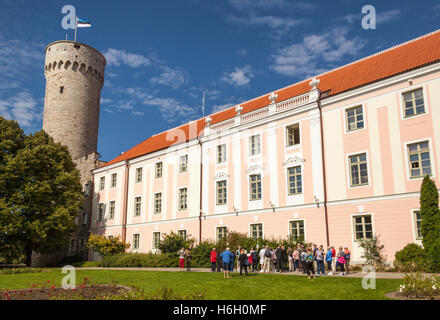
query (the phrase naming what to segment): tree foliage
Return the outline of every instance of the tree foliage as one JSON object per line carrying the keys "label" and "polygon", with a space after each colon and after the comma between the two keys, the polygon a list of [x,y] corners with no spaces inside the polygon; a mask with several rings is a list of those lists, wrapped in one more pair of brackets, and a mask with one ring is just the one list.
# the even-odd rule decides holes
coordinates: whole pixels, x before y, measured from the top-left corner
{"label": "tree foliage", "polygon": [[386,259],[383,252],[385,246],[380,242],[379,237],[375,235],[373,238],[367,238],[359,240],[359,245],[362,250],[361,258],[366,260],[366,264],[377,267],[383,265]]}
{"label": "tree foliage", "polygon": [[440,211],[438,206],[439,202],[438,195],[438,191],[434,181],[427,176],[425,176],[421,188],[420,204],[421,226],[422,240],[424,248],[429,251],[436,241],[436,240],[440,238]]}
{"label": "tree foliage", "polygon": [[188,235],[186,239],[179,235],[173,232],[170,232],[170,234],[164,234],[163,240],[160,241],[159,248],[161,252],[166,253],[175,253],[182,249],[183,248],[189,249],[193,247],[196,240],[189,235]]}
{"label": "tree foliage", "polygon": [[92,234],[88,238],[87,246],[97,252],[102,256],[108,256],[123,253],[130,247],[129,243],[122,242],[119,237],[109,238],[102,235]]}
{"label": "tree foliage", "polygon": [[[24,249],[26,256],[26,264],[30,265],[33,251],[44,254],[55,252],[67,244],[69,233],[75,230],[75,218],[83,204],[83,199],[79,174],[67,148],[56,142],[43,131],[36,132],[35,134],[25,135],[16,122],[6,120],[0,116],[0,181],[0,246],[14,246],[17,250]],[[10,138],[12,141],[3,141]]]}

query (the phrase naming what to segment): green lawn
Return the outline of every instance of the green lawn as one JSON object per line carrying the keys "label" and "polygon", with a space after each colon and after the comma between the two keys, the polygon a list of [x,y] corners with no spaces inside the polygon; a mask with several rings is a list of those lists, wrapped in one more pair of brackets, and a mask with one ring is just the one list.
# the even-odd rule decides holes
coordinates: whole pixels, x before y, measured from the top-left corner
{"label": "green lawn", "polygon": [[[384,293],[396,291],[401,280],[387,279],[376,279],[376,290],[363,290],[361,283],[362,279],[338,277],[323,277],[308,281],[306,277],[300,276],[269,274],[252,274],[247,277],[241,277],[237,274],[233,274],[231,279],[223,280],[223,273],[194,272],[190,273],[183,272],[147,271],[84,270],[77,270],[76,277],[77,283],[82,282],[85,277],[92,278],[94,283],[111,283],[115,281],[119,284],[139,287],[145,289],[148,293],[152,293],[163,287],[173,288],[178,295],[189,295],[197,291],[206,291],[206,299],[228,299],[232,300],[243,299],[247,300],[262,299],[274,300],[279,299],[340,299],[344,300],[351,299],[371,300],[376,299],[386,299]],[[11,289],[30,288],[32,283],[54,280],[59,286],[64,275],[60,269],[50,269],[50,272],[22,274],[0,274],[0,289]]]}

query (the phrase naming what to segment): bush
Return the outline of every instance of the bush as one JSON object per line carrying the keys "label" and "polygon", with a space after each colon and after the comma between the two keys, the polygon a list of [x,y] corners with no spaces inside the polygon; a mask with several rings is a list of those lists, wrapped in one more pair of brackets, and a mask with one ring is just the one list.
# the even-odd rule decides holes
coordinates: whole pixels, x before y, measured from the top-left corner
{"label": "bush", "polygon": [[194,245],[195,239],[191,238],[190,234],[186,239],[177,234],[173,232],[169,233],[171,234],[164,234],[163,240],[160,241],[159,248],[162,253],[175,253],[184,248],[188,249],[193,247]]}
{"label": "bush", "polygon": [[201,267],[206,268],[211,266],[210,258],[210,254],[213,248],[219,248],[215,242],[211,241],[204,241],[199,244],[193,249],[191,250],[192,260],[191,265],[195,267]]}
{"label": "bush", "polygon": [[399,292],[407,297],[425,298],[429,298],[431,299],[440,294],[440,276],[424,276],[419,273],[415,274],[410,274],[405,276],[402,281],[402,285],[400,285]]}
{"label": "bush", "polygon": [[402,250],[395,252],[395,259],[394,263],[397,268],[401,271],[406,272],[421,272],[428,271],[430,267],[426,254],[423,248],[416,244],[412,243],[405,246]]}
{"label": "bush", "polygon": [[114,255],[120,253],[122,253],[131,246],[129,243],[122,242],[119,237],[109,238],[102,235],[91,234],[87,242],[87,246],[97,252],[102,256]]}
{"label": "bush", "polygon": [[359,240],[359,244],[360,248],[364,251],[360,257],[366,260],[366,264],[376,267],[383,266],[386,258],[383,253],[384,245],[381,244],[378,236],[374,236],[373,238],[367,239],[363,239]]}
{"label": "bush", "polygon": [[117,255],[109,256],[105,256],[102,260],[98,262],[98,266],[103,267],[177,267],[179,266],[177,254],[167,253],[158,254],[148,253],[122,253]]}

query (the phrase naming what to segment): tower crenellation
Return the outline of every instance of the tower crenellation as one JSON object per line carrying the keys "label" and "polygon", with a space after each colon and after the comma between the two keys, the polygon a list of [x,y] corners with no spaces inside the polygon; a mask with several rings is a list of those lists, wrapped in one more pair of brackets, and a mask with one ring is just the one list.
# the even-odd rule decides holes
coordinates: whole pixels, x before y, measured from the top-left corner
{"label": "tower crenellation", "polygon": [[88,45],[67,40],[53,42],[46,47],[46,55],[44,72],[46,80],[46,87],[43,125],[43,129],[57,141],[67,146],[72,154],[73,160],[97,151],[97,144],[99,120],[100,94],[104,81],[104,72],[106,61],[101,53]]}

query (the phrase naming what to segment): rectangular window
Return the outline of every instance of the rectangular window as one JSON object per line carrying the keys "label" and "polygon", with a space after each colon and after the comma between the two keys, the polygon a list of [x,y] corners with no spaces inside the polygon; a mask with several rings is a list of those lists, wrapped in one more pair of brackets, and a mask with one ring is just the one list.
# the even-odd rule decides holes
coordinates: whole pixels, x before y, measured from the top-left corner
{"label": "rectangular window", "polygon": [[76,251],[76,239],[72,239],[71,242],[71,247],[70,245],[71,253],[75,253]]}
{"label": "rectangular window", "polygon": [[179,210],[186,210],[187,208],[187,188],[181,188],[183,189],[179,189]]}
{"label": "rectangular window", "polygon": [[102,221],[104,219],[105,211],[105,207],[104,203],[100,203],[98,206],[98,214],[97,221]]}
{"label": "rectangular window", "polygon": [[254,240],[258,238],[263,238],[263,227],[261,223],[257,223],[259,224],[251,224],[250,227],[250,232],[251,236]]}
{"label": "rectangular window", "polygon": [[250,175],[249,180],[250,178],[250,200],[252,201],[257,200],[261,200],[262,198],[261,178],[261,175],[259,174],[255,174],[257,175]]}
{"label": "rectangular window", "polygon": [[222,144],[217,146],[217,162],[218,164],[226,162],[226,144]]}
{"label": "rectangular window", "polygon": [[403,94],[404,105],[405,113],[405,117],[409,117],[425,113],[424,101],[423,94],[423,89],[421,88],[416,90],[404,93]]}
{"label": "rectangular window", "polygon": [[141,167],[139,168],[137,168],[136,171],[136,175],[135,182],[138,183],[142,182],[143,170],[143,168]]}
{"label": "rectangular window", "polygon": [[430,157],[429,144],[427,141],[422,142],[408,145],[408,152],[410,172],[410,178],[416,178],[422,177],[425,175],[431,175],[431,168]]}
{"label": "rectangular window", "polygon": [[111,176],[111,185],[112,189],[114,187],[116,187],[117,181],[117,173],[113,173]]}
{"label": "rectangular window", "polygon": [[286,129],[286,133],[287,141],[286,140],[287,146],[291,146],[295,145],[300,144],[300,137],[299,124],[295,124],[295,125],[288,126]]}
{"label": "rectangular window", "polygon": [[416,231],[416,239],[420,240],[421,239],[423,238],[421,232],[421,218],[420,211],[418,210],[416,211],[414,211],[414,216]]}
{"label": "rectangular window", "polygon": [[136,217],[141,215],[141,197],[136,197],[135,200],[135,209],[134,216]]}
{"label": "rectangular window", "polygon": [[366,153],[355,155],[349,157],[350,173],[350,182],[352,187],[366,185],[368,184],[368,175],[367,164]]}
{"label": "rectangular window", "polygon": [[109,212],[109,218],[110,220],[114,219],[115,211],[115,201],[110,201]]}
{"label": "rectangular window", "polygon": [[139,250],[140,238],[140,234],[133,234],[133,240],[132,249],[135,250]]}
{"label": "rectangular window", "polygon": [[216,233],[217,241],[219,241],[227,236],[227,227],[217,227],[216,229]]}
{"label": "rectangular window", "polygon": [[80,240],[80,251],[84,251],[85,247],[85,240],[86,239],[82,238]]}
{"label": "rectangular window", "polygon": [[362,216],[355,216],[354,218],[355,240],[366,239],[370,239],[373,237],[372,226],[372,220],[371,215],[366,215]]}
{"label": "rectangular window", "polygon": [[304,226],[304,220],[298,220],[294,221],[290,221],[289,223],[290,225],[290,236],[296,241],[302,241],[305,239]]}
{"label": "rectangular window", "polygon": [[180,157],[179,170],[180,173],[185,172],[187,171],[188,165],[188,155],[184,155]]}
{"label": "rectangular window", "polygon": [[291,195],[302,194],[302,181],[301,166],[298,166],[294,167],[288,168],[288,187],[289,185],[288,191],[288,195]]}
{"label": "rectangular window", "polygon": [[82,224],[85,225],[88,223],[88,214],[85,212],[83,212],[82,217]]}
{"label": "rectangular window", "polygon": [[224,181],[219,181],[216,183],[217,187],[217,205],[225,205],[227,202],[227,184],[226,180],[222,180]]}
{"label": "rectangular window", "polygon": [[254,135],[249,138],[249,153],[251,156],[254,155],[260,154],[261,149],[260,146],[260,134],[256,134],[258,135]]}
{"label": "rectangular window", "polygon": [[155,214],[159,214],[161,213],[162,203],[162,193],[156,193],[154,196],[154,212]]}
{"label": "rectangular window", "polygon": [[184,239],[186,240],[187,236],[186,230],[178,230],[178,235]]}
{"label": "rectangular window", "polygon": [[363,128],[364,126],[364,121],[362,104],[361,106],[357,106],[346,110],[346,125],[347,131],[352,131]]}
{"label": "rectangular window", "polygon": [[155,178],[159,178],[162,177],[162,162],[159,162],[155,164]]}
{"label": "rectangular window", "polygon": [[160,241],[160,232],[153,232],[153,244],[152,248],[155,249],[159,249]]}
{"label": "rectangular window", "polygon": [[101,177],[100,179],[99,190],[101,190],[99,191],[104,190],[105,186],[105,177]]}

